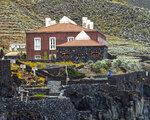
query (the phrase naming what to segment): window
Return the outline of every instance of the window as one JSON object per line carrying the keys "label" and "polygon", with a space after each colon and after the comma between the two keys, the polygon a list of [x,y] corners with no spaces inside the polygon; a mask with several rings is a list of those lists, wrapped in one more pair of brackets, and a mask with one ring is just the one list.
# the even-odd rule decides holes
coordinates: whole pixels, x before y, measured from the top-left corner
{"label": "window", "polygon": [[68,42],[71,41],[75,40],[74,39],[74,37],[69,37],[67,38]]}
{"label": "window", "polygon": [[50,60],[55,60],[56,58],[56,54],[50,54],[49,57]]}
{"label": "window", "polygon": [[41,50],[41,38],[37,38],[39,37],[35,38],[34,39],[34,50]]}
{"label": "window", "polygon": [[35,59],[37,60],[41,59],[41,55],[35,55]]}
{"label": "window", "polygon": [[56,50],[56,37],[50,37],[49,40],[49,49],[52,50]]}

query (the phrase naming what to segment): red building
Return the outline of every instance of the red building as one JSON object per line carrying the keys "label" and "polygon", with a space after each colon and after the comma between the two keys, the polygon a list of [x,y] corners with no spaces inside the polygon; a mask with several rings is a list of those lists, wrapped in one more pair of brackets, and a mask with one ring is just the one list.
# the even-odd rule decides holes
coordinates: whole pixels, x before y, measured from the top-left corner
{"label": "red building", "polygon": [[[36,30],[30,31],[26,33],[26,38],[27,52],[27,56],[28,60],[39,59],[51,59],[52,55],[59,58],[62,56],[57,56],[58,48],[59,47],[61,46],[62,49],[63,45],[64,44],[65,44],[68,42],[78,40],[75,38],[81,39],[90,40],[94,41],[92,43],[95,41],[98,45],[100,47],[105,46],[107,49],[106,42],[106,38],[102,33],[98,31],[93,29],[93,22],[92,22],[86,18],[87,17],[82,18],[82,26],[77,25],[75,22],[68,18],[64,16],[59,22],[60,23],[57,23],[49,18],[46,18],[46,27],[41,28]],[[89,44],[86,46],[91,46],[92,48],[92,44],[90,45],[91,42],[88,42],[84,41]],[[82,45],[85,46],[83,42],[83,40],[80,46],[81,47]],[[77,43],[80,44],[80,43],[81,42]],[[78,34],[81,33],[83,34]]]}

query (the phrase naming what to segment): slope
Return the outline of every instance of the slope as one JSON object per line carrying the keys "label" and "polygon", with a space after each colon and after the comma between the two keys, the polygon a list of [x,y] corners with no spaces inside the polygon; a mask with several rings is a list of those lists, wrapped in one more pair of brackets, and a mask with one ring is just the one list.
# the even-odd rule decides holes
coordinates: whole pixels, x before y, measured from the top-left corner
{"label": "slope", "polygon": [[121,2],[124,0],[68,0],[2,0],[0,6],[0,11],[1,9],[0,16],[0,45],[8,46],[9,43],[16,41],[20,42],[25,41],[25,30],[35,29],[44,25],[44,18],[48,16],[52,18],[57,20],[61,18],[61,17],[65,15],[73,19],[79,24],[81,24],[81,19],[84,15],[88,17],[95,23],[95,28],[103,32],[107,35],[111,36],[115,36],[118,38],[122,39],[122,36],[126,40],[147,42],[148,44],[150,41],[150,13],[148,10],[142,9],[138,7],[134,7],[126,2]]}
{"label": "slope", "polygon": [[133,4],[132,5],[144,8],[150,9],[150,0],[127,0],[129,4]]}
{"label": "slope", "polygon": [[[41,26],[42,25],[40,19],[35,16],[37,15],[35,15],[26,8],[21,8],[14,2],[7,0],[3,0],[5,1],[1,1],[0,8],[0,43],[1,47],[3,46],[8,47],[9,43],[17,41],[18,42],[25,42],[25,30],[31,29],[37,26]],[[35,20],[36,18],[36,22]]]}
{"label": "slope", "polygon": [[33,9],[36,14],[38,14],[43,17],[49,15],[49,16],[57,19],[63,16],[64,15],[68,16],[72,18],[77,22],[80,23],[81,21],[82,16],[87,16],[92,19],[95,23],[96,28],[102,31],[106,34],[113,35],[121,36],[126,38],[129,39],[145,41],[149,42],[150,38],[150,12],[136,7],[132,7],[127,4],[121,4],[115,3],[112,1],[109,2],[105,0],[71,0],[73,1],[65,0],[58,1],[54,0],[43,0],[45,1],[40,1],[36,3]]}

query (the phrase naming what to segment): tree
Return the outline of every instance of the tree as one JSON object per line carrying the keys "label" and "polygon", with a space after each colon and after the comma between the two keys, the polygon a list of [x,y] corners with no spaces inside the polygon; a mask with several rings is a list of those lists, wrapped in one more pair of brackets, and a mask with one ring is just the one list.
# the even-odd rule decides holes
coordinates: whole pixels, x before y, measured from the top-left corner
{"label": "tree", "polygon": [[4,56],[4,52],[2,48],[0,51],[0,58],[1,60]]}
{"label": "tree", "polygon": [[48,60],[48,53],[46,52],[45,51],[43,56],[44,60]]}

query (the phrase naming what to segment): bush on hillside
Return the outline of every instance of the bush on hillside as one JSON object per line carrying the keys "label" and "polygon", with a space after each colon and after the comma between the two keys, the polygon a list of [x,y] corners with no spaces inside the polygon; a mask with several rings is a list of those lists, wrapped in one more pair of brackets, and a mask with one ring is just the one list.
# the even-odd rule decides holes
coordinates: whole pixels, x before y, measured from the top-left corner
{"label": "bush on hillside", "polygon": [[108,71],[110,68],[111,64],[109,60],[107,59],[102,60],[100,62],[100,60],[92,64],[91,65],[92,72],[93,70],[95,73],[99,73],[100,71],[100,73],[104,71]]}
{"label": "bush on hillside", "polygon": [[142,69],[142,68],[138,60],[136,60],[126,57],[118,57],[118,58],[113,60],[112,63],[112,68],[115,72],[118,68],[123,68],[128,71],[131,72],[137,71],[141,71]]}

